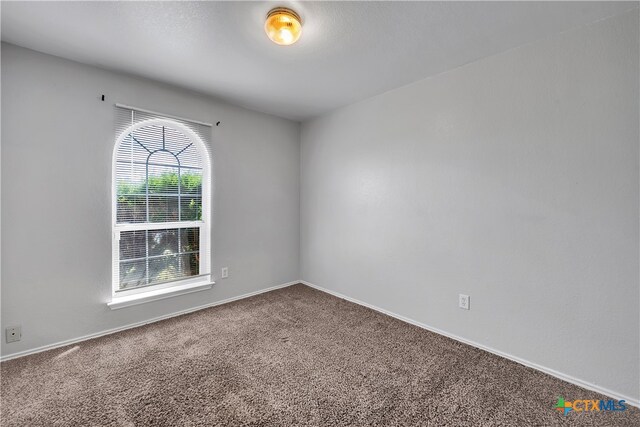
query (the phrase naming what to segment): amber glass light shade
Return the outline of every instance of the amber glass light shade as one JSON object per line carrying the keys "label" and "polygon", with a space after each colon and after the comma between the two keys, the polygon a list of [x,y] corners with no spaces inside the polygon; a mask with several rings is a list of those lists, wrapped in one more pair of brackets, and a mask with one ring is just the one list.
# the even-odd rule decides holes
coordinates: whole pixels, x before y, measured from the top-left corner
{"label": "amber glass light shade", "polygon": [[296,42],[300,37],[302,30],[302,26],[300,18],[294,11],[286,8],[275,8],[268,13],[265,25],[265,31],[269,38],[275,43],[281,45],[290,45]]}

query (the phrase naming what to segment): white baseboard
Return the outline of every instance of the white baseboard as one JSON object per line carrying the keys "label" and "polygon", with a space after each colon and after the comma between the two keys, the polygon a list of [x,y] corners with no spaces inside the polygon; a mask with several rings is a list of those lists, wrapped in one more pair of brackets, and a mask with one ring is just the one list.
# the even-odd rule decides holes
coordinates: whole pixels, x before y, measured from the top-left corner
{"label": "white baseboard", "polygon": [[69,345],[130,329],[189,313],[243,299],[264,293],[301,283],[307,286],[368,308],[395,318],[402,321],[472,346],[542,372],[583,388],[594,391],[618,400],[623,400],[630,405],[640,408],[640,401],[594,384],[520,358],[433,327],[406,317],[319,286],[303,280],[294,281],[234,297],[187,309],[127,325],[39,347],[32,349],[14,353],[0,357],[0,362]]}
{"label": "white baseboard", "polygon": [[623,400],[630,405],[636,407],[640,407],[640,400],[627,396],[560,372],[495,349],[430,326],[412,319],[403,316],[333,291],[302,280],[300,283],[318,290],[371,309],[395,318],[402,321],[419,327],[469,345],[507,359],[528,367],[542,372],[562,380],[586,389],[597,392],[618,400]]}
{"label": "white baseboard", "polygon": [[77,343],[91,339],[146,325],[152,323],[178,316],[243,299],[303,282],[299,280],[290,282],[234,297],[179,311],[160,316],[154,318],[99,332],[35,348],[14,353],[0,357],[0,362],[25,356],[57,348]]}

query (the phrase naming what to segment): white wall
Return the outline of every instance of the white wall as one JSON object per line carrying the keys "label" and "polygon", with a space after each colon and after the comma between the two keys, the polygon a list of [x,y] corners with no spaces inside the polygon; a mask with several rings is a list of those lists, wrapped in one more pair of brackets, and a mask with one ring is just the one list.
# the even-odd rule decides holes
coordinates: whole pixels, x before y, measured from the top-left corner
{"label": "white wall", "polygon": [[[302,277],[309,282],[630,397],[639,399],[639,122],[638,9],[631,12],[515,49],[346,107],[302,125],[301,169]],[[471,311],[457,309],[458,292],[471,295]]]}
{"label": "white wall", "polygon": [[[2,356],[125,325],[299,279],[299,124],[271,116],[231,106],[197,94],[152,82],[106,71],[9,45],[2,44],[2,293],[1,320],[3,327],[21,323],[23,335],[21,342],[1,345]],[[213,127],[214,211],[212,268],[217,282],[213,289],[114,311],[107,308],[111,290],[111,163],[114,140],[114,105],[118,102],[212,123],[222,121],[221,126]],[[218,280],[221,266],[230,267],[230,279]],[[101,93],[106,95],[105,103],[98,100]]]}

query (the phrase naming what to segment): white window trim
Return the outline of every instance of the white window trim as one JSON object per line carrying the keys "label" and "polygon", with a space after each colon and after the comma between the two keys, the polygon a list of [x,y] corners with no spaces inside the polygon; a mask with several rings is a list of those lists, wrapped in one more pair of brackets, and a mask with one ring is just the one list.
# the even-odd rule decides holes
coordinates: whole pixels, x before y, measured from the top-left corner
{"label": "white window trim", "polygon": [[[112,157],[112,190],[111,194],[112,204],[112,294],[111,300],[107,305],[112,309],[117,309],[193,292],[210,289],[215,282],[212,281],[210,264],[211,230],[211,162],[209,153],[205,143],[195,132],[182,124],[168,119],[147,119],[134,124],[123,131],[117,138]],[[116,163],[119,146],[134,129],[152,125],[166,126],[178,129],[191,139],[201,154],[203,163],[202,188],[202,221],[187,221],[167,222],[148,224],[133,223],[117,224],[117,200]],[[208,273],[196,277],[183,279],[131,290],[119,291],[119,237],[121,232],[126,231],[177,228],[188,228],[195,227],[200,228],[200,250],[205,256],[200,257],[200,270]]]}
{"label": "white window trim", "polygon": [[205,290],[211,289],[215,282],[197,282],[181,285],[174,285],[170,287],[159,289],[156,287],[150,287],[151,289],[144,292],[122,296],[113,297],[111,301],[107,304],[110,309],[114,310],[167,298]]}

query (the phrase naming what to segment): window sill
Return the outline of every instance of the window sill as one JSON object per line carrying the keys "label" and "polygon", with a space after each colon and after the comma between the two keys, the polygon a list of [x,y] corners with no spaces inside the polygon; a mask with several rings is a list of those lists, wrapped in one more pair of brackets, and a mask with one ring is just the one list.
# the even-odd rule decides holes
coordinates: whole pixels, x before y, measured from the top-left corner
{"label": "window sill", "polygon": [[204,290],[211,289],[214,282],[206,281],[208,282],[203,282],[193,283],[170,287],[121,297],[113,297],[111,301],[107,305],[110,309],[114,310],[158,300]]}

